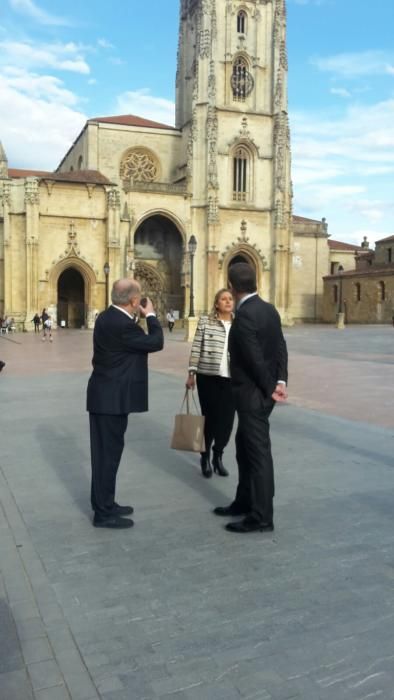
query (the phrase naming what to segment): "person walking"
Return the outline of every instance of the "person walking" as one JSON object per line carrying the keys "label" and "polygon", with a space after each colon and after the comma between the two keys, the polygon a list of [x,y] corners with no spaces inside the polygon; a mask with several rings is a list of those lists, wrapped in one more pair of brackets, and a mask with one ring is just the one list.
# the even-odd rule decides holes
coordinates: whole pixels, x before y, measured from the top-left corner
{"label": "person walking", "polygon": [[43,335],[42,340],[46,342],[47,334],[51,343],[53,341],[52,334],[52,320],[50,315],[46,314],[46,318],[43,324]]}
{"label": "person walking", "polygon": [[[112,304],[96,318],[93,337],[94,351],[92,363],[93,371],[88,383],[87,394],[87,410],[89,414],[92,476],[91,487],[91,505],[94,512],[93,525],[97,527],[122,529],[132,527],[133,519],[122,517],[133,513],[132,506],[121,506],[115,501],[116,481],[117,473],[124,447],[124,437],[127,427],[129,413],[139,413],[148,411],[148,354],[163,349],[163,332],[150,299],[146,299],[146,304],[141,307],[141,291],[139,283],[132,279],[121,279],[114,283],[111,296]],[[134,316],[137,312],[147,319],[147,334],[135,321]]]}
{"label": "person walking", "polygon": [[214,508],[214,513],[219,516],[245,516],[242,520],[228,523],[225,528],[230,532],[243,533],[273,531],[274,474],[269,429],[269,417],[276,403],[287,399],[287,346],[282,332],[280,317],[275,307],[261,299],[257,293],[255,270],[248,263],[236,263],[229,268],[229,281],[236,303],[236,312],[229,338],[230,372],[238,419],[238,427],[236,435],[236,456],[239,473],[239,481],[234,501],[228,506]]}
{"label": "person walking", "polygon": [[36,313],[33,318],[32,321],[34,324],[34,329],[35,333],[39,333],[40,331],[40,317],[38,313]]}
{"label": "person walking", "polygon": [[171,333],[174,327],[175,323],[175,318],[174,313],[172,309],[170,309],[166,315],[166,317],[168,325],[169,332]]}
{"label": "person walking", "polygon": [[[235,415],[235,407],[231,387],[228,350],[228,338],[232,322],[234,302],[231,292],[227,289],[221,289],[216,293],[211,314],[200,318],[198,324],[192,345],[186,386],[193,390],[197,380],[197,388],[202,413],[205,417],[205,452],[201,453],[200,461],[203,477],[210,478],[213,471],[220,476],[228,476],[228,472],[222,461],[223,452],[230,439]],[[213,451],[211,467],[211,446]]]}

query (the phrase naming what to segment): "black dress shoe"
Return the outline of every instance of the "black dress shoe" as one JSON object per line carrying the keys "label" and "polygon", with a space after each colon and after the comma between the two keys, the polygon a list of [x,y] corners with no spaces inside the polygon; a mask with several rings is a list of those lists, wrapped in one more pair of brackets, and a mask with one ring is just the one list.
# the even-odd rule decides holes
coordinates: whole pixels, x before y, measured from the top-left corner
{"label": "black dress shoe", "polygon": [[104,528],[119,529],[124,529],[131,528],[134,524],[133,520],[120,517],[115,515],[113,516],[104,517],[95,515],[93,521],[94,527]]}
{"label": "black dress shoe", "polygon": [[214,514],[218,516],[229,517],[235,517],[239,516],[246,515],[246,511],[240,509],[236,506],[234,504],[230,504],[230,506],[216,507],[213,511]]}
{"label": "black dress shoe", "polygon": [[272,532],[274,528],[273,522],[267,523],[256,520],[252,518],[247,517],[240,521],[232,523],[228,523],[225,527],[227,531],[238,533],[261,532]]}
{"label": "black dress shoe", "polygon": [[0,372],[1,372],[3,368],[4,368],[6,363],[4,361],[0,361]]}
{"label": "black dress shoe", "polygon": [[118,504],[115,502],[111,510],[111,515],[125,516],[126,515],[132,515],[134,511],[133,507],[129,506],[122,506]]}

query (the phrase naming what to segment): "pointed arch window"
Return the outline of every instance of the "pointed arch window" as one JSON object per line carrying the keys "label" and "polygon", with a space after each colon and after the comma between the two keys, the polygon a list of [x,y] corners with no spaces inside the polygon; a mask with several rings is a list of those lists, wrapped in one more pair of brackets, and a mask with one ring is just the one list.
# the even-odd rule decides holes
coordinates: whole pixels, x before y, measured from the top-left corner
{"label": "pointed arch window", "polygon": [[244,202],[249,199],[250,189],[249,183],[250,181],[250,155],[248,150],[245,147],[241,146],[235,150],[233,158],[233,201]]}
{"label": "pointed arch window", "polygon": [[233,65],[233,70],[231,78],[231,83],[233,94],[233,99],[237,101],[245,101],[246,97],[250,94],[254,86],[254,82],[249,70],[248,64],[245,58],[240,55],[235,61]]}
{"label": "pointed arch window", "polygon": [[378,301],[381,302],[381,301],[385,301],[386,297],[386,292],[385,285],[384,281],[380,281],[378,284]]}
{"label": "pointed arch window", "polygon": [[240,34],[246,34],[247,28],[247,15],[245,11],[242,10],[238,12],[237,19],[237,32]]}

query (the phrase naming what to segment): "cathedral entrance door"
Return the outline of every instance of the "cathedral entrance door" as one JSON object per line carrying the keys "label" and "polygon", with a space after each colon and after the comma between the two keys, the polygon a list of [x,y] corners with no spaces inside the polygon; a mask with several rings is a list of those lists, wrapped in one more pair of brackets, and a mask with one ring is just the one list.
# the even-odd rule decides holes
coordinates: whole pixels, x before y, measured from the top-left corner
{"label": "cathedral entrance door", "polygon": [[181,282],[183,247],[182,237],[176,225],[169,219],[162,215],[153,215],[141,223],[136,231],[134,239],[134,247],[136,264],[136,276],[140,281],[144,294],[151,296],[162,321],[165,319],[166,312],[170,309],[179,312],[180,318],[184,317],[184,289]]}
{"label": "cathedral entrance door", "polygon": [[85,326],[86,320],[85,287],[85,283],[82,275],[77,269],[70,267],[63,271],[59,277],[57,286],[58,292],[57,315],[58,315],[57,322],[60,327],[64,321],[67,328],[80,328]]}

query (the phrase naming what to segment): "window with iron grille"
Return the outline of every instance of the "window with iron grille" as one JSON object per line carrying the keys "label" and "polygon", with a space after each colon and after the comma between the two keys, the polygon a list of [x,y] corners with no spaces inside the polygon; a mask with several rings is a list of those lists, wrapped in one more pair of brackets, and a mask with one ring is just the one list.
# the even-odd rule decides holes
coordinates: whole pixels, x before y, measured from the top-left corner
{"label": "window with iron grille", "polygon": [[249,192],[249,180],[250,158],[249,153],[245,147],[238,147],[234,153],[233,162],[233,200],[243,202],[247,201]]}
{"label": "window with iron grille", "polygon": [[246,97],[250,94],[254,86],[254,81],[248,69],[247,61],[242,57],[238,57],[233,64],[233,70],[231,78],[231,83],[233,94],[233,99],[236,101],[245,101]]}

